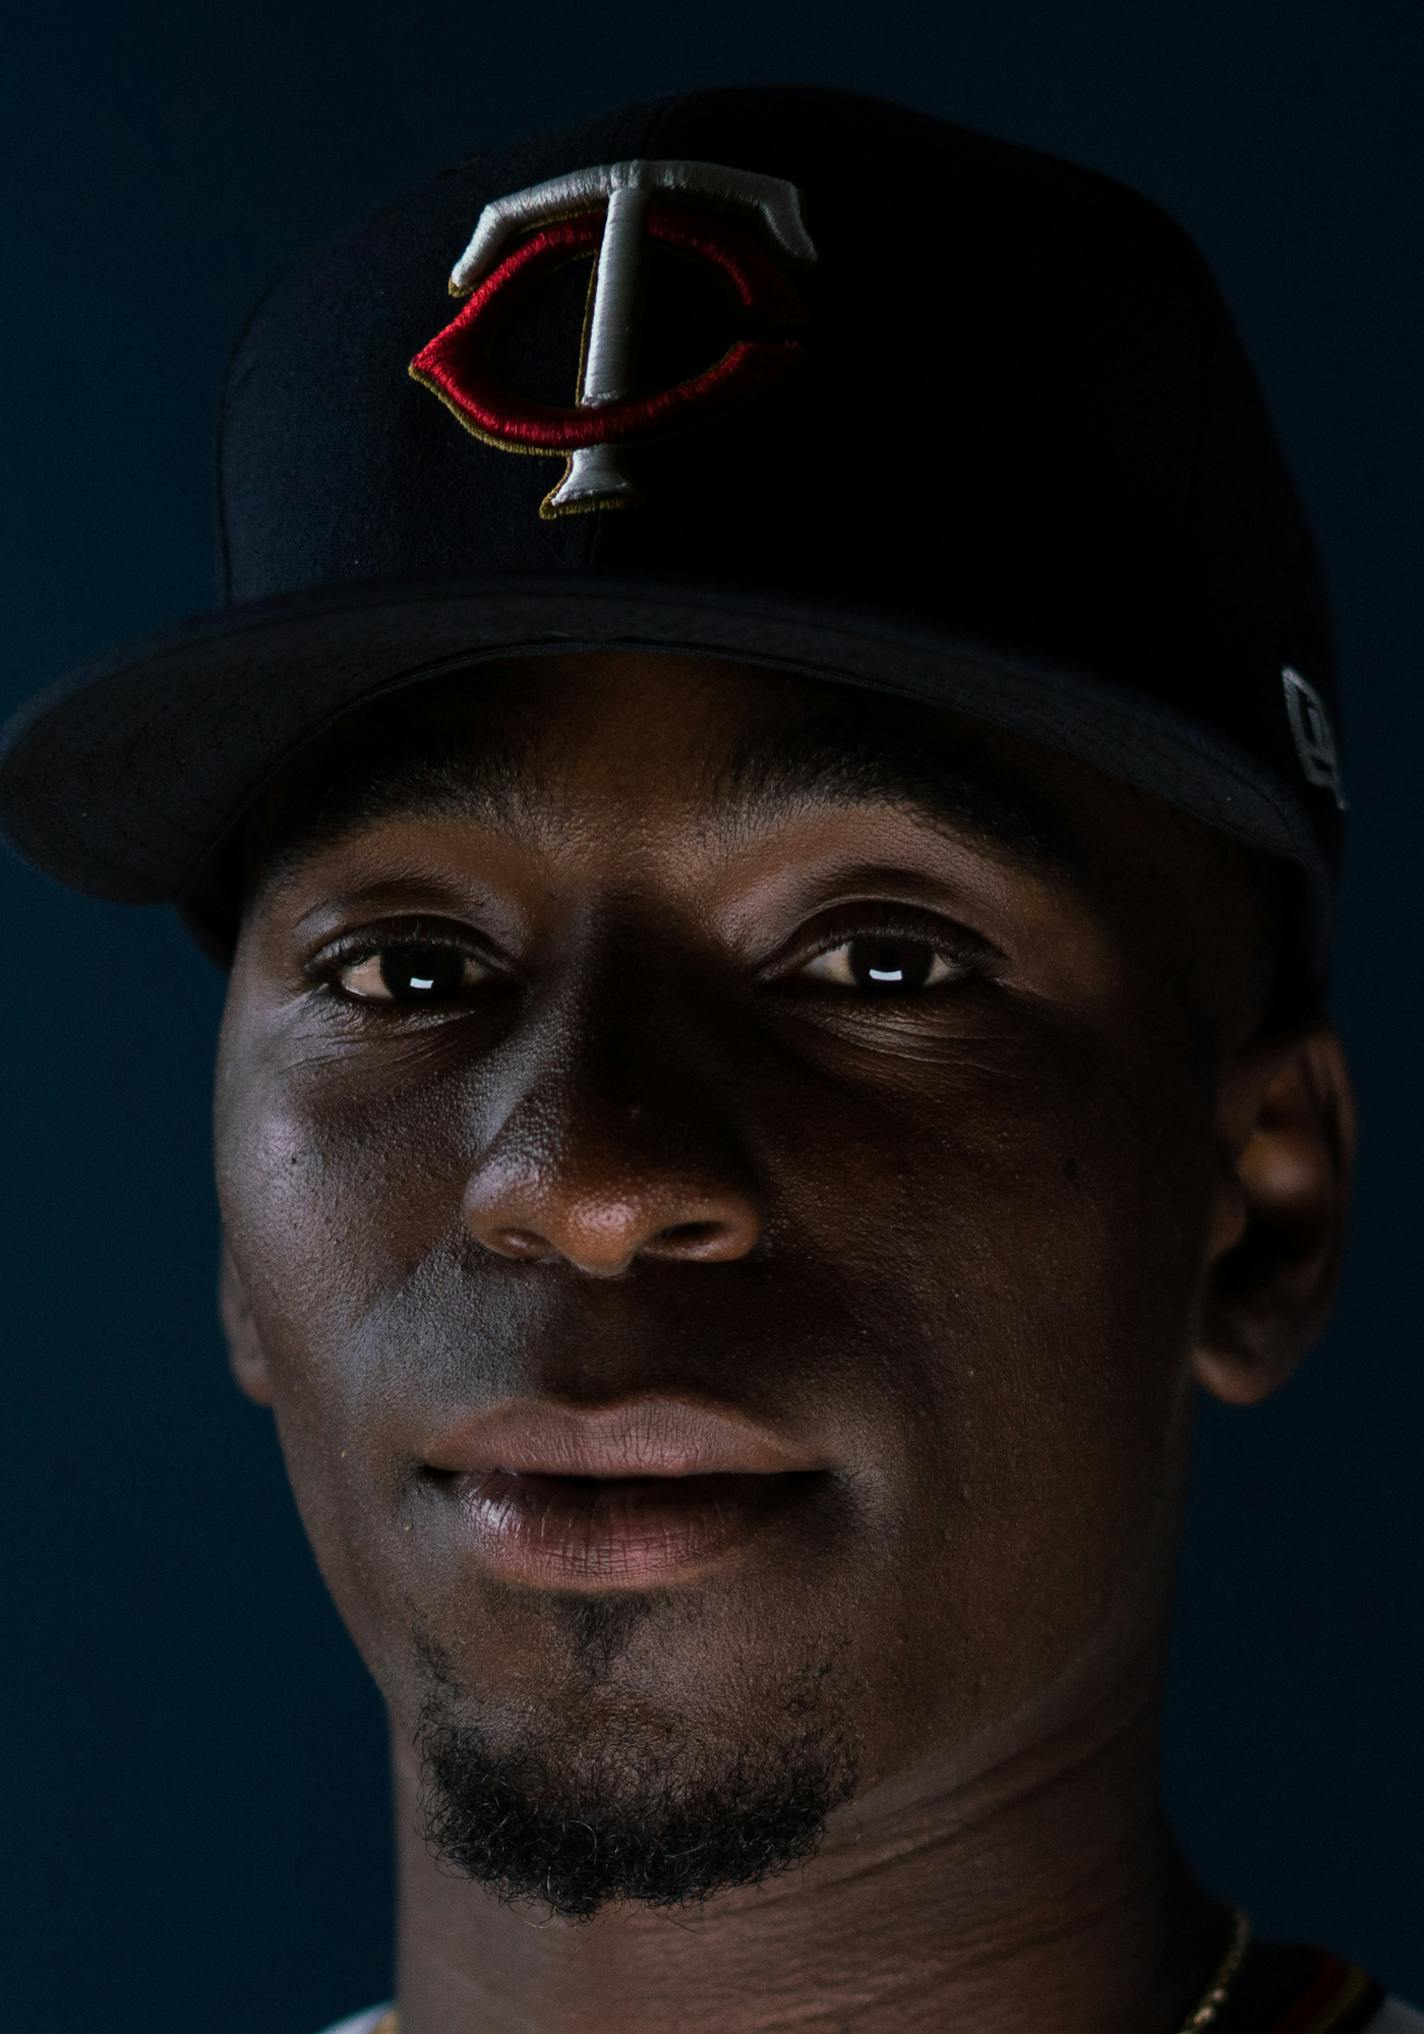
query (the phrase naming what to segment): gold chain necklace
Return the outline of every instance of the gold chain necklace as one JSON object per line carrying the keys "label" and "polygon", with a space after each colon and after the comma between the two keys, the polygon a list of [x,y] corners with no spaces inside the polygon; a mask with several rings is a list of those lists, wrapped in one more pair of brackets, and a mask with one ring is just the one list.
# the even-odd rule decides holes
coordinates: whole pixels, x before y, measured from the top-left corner
{"label": "gold chain necklace", "polygon": [[[1250,1932],[1250,1923],[1244,1911],[1235,1909],[1232,1940],[1203,1996],[1179,2029],[1177,2034],[1197,2034],[1218,2016],[1244,1955]],[[377,2023],[370,2034],[401,2034],[398,2011],[391,2009]]]}

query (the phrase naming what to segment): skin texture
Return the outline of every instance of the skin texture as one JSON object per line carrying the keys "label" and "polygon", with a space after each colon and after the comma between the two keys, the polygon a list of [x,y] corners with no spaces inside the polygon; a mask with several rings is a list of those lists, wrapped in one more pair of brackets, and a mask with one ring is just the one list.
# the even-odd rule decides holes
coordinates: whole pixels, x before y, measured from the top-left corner
{"label": "skin texture", "polygon": [[[1355,1132],[1347,1068],[1329,1023],[1263,1031],[1266,959],[1242,850],[1158,801],[1083,765],[923,703],[861,694],[856,710],[946,754],[990,756],[1060,815],[1083,857],[1079,880],[934,831],[899,807],[854,801],[727,833],[705,793],[706,765],[749,729],[789,726],[844,687],[710,659],[584,653],[490,666],[366,706],[277,774],[247,827],[248,892],[219,1046],[215,1106],[224,1321],[241,1390],[273,1412],[299,1511],[332,1596],[389,1707],[399,1853],[398,1994],[406,2034],[758,2034],[784,2029],[887,2034],[1175,2034],[1225,1950],[1230,1917],[1178,1855],[1157,1792],[1160,1677],[1196,1390],[1248,1407],[1286,1382],[1324,1323],[1336,1285]],[[422,1451],[441,1425],[515,1395],[602,1405],[648,1389],[689,1390],[748,1414],[831,1465],[821,1502],[793,1534],[667,1589],[551,1591],[492,1580],[453,1536]],[[277,856],[396,752],[469,760],[497,733],[518,745],[522,821],[392,809],[288,868]],[[302,971],[344,932],[409,930],[412,913],[477,950],[462,997],[387,1020],[324,995]],[[890,1001],[858,986],[847,956],[899,904],[983,944],[942,986]],[[1299,1965],[1260,1948],[1221,2027],[1257,2025]],[[341,978],[379,995],[379,960]]]}

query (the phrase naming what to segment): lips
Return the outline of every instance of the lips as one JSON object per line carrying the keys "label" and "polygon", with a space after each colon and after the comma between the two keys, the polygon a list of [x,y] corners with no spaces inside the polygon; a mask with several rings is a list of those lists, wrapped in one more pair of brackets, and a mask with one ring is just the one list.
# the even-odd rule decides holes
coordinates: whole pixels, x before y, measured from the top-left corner
{"label": "lips", "polygon": [[609,1479],[524,1474],[489,1469],[442,1478],[458,1535],[490,1575],[528,1585],[590,1591],[649,1585],[687,1577],[789,1524],[827,1479],[815,1473],[725,1473]]}
{"label": "lips", "polygon": [[645,1395],[610,1405],[579,1408],[548,1399],[510,1400],[432,1435],[424,1450],[425,1476],[441,1492],[444,1527],[494,1577],[531,1586],[600,1590],[681,1580],[786,1528],[827,1481],[825,1458],[793,1443],[734,1409],[685,1396]]}
{"label": "lips", "polygon": [[578,1409],[549,1399],[510,1400],[455,1425],[428,1441],[423,1456],[431,1471],[470,1475],[495,1470],[533,1476],[627,1480],[785,1474],[827,1466],[821,1456],[797,1447],[733,1409],[683,1397],[647,1396],[608,1406]]}

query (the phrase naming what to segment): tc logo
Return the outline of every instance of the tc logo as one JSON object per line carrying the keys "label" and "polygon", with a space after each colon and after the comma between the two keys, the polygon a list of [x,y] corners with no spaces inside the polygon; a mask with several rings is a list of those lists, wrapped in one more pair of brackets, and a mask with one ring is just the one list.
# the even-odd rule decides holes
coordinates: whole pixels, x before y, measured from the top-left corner
{"label": "tc logo", "polygon": [[[564,474],[539,506],[542,519],[621,504],[638,493],[619,465],[619,448],[693,424],[779,379],[805,349],[796,337],[737,339],[714,364],[672,387],[634,396],[629,387],[638,260],[643,237],[695,254],[711,266],[750,314],[776,325],[794,324],[806,316],[805,304],[761,243],[720,213],[695,206],[698,199],[744,209],[785,256],[808,263],[818,258],[801,216],[799,190],[787,181],[722,165],[680,160],[631,160],[582,170],[488,203],[448,280],[450,294],[470,297],[457,318],[428,342],[409,364],[408,373],[432,391],[470,433],[505,451],[565,456]],[[491,365],[491,340],[517,292],[560,263],[587,250],[594,255],[574,406],[565,408],[522,396],[502,382]]]}

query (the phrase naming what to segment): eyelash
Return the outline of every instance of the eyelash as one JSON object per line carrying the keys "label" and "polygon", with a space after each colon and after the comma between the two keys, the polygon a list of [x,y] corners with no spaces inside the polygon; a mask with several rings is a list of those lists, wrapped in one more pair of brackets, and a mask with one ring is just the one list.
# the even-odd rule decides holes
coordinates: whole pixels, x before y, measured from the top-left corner
{"label": "eyelash", "polygon": [[[340,987],[339,974],[368,960],[413,949],[453,951],[492,967],[477,945],[467,938],[455,937],[437,921],[427,929],[418,919],[377,940],[364,933],[353,933],[326,950],[303,970],[319,995],[359,1021],[408,1021],[424,1012],[448,1011],[450,999],[410,1002],[356,996]],[[906,940],[930,951],[936,960],[947,959],[971,974],[980,970],[992,950],[983,938],[940,918],[903,908],[838,927],[798,961],[779,982],[793,982],[801,968],[860,939],[884,937]],[[812,984],[810,990],[853,1003],[876,1004],[922,1001],[962,986],[962,976],[903,994],[878,997],[849,988]]]}

